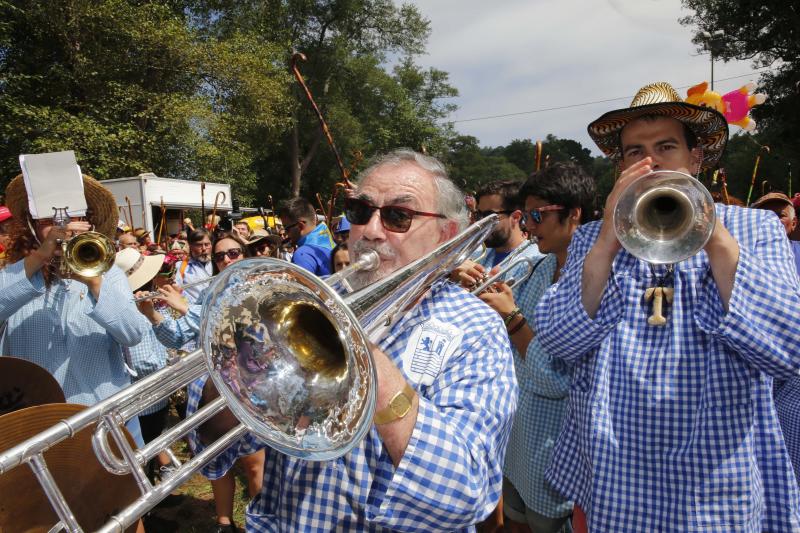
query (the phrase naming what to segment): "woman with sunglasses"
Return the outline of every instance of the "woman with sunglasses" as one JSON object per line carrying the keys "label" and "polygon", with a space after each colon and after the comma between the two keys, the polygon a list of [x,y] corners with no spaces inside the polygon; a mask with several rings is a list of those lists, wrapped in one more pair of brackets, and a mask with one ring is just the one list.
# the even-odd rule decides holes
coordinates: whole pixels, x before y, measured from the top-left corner
{"label": "woman with sunglasses", "polygon": [[520,190],[520,197],[524,202],[524,219],[528,232],[537,238],[540,252],[547,254],[528,279],[513,291],[503,282],[495,285],[497,292],[485,292],[479,296],[504,319],[515,351],[515,367],[520,390],[518,405],[504,465],[503,507],[508,531],[531,531],[535,533],[553,533],[563,530],[572,510],[572,502],[565,500],[549,486],[544,476],[552,447],[566,413],[571,383],[571,370],[559,359],[544,351],[527,321],[532,320],[535,306],[546,290],[557,281],[567,257],[567,250],[573,235],[580,225],[593,219],[595,190],[593,180],[576,165],[569,163],[557,163],[531,176]]}
{"label": "woman with sunglasses", "polygon": [[[205,466],[200,472],[211,482],[217,516],[214,532],[233,533],[238,531],[233,521],[233,506],[235,490],[235,479],[231,470],[223,472],[218,468],[218,461],[230,462],[236,458],[241,461],[248,479],[248,491],[252,498],[261,491],[265,453],[263,449],[255,453],[246,454],[241,451],[243,444],[253,439],[248,434]],[[202,304],[188,306],[175,300],[172,288],[161,287],[160,291],[169,305],[185,315],[176,320],[164,316],[155,309],[152,301],[143,301],[138,304],[141,311],[150,321],[160,342],[169,348],[179,348],[198,337]],[[249,256],[246,243],[237,235],[232,233],[219,233],[212,248],[213,275],[218,274],[231,265]],[[212,418],[197,431],[192,431],[188,436],[190,447],[195,454],[199,453],[213,440],[212,435],[220,432],[219,426],[226,426],[233,420],[228,410]],[[190,416],[206,403],[216,398],[218,394],[206,374],[189,385],[186,417]],[[204,294],[200,294],[199,302],[204,301]]]}

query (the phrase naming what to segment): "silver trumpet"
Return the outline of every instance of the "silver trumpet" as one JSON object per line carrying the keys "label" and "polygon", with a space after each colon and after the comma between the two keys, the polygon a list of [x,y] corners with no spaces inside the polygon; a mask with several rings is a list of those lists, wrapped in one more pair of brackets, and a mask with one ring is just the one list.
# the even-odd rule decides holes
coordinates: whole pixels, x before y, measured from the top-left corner
{"label": "silver trumpet", "polygon": [[[499,280],[503,281],[511,288],[528,279],[532,274],[541,260],[534,262],[530,257],[521,257],[521,254],[531,246],[536,245],[531,241],[526,241],[509,254],[506,258],[498,264],[499,270],[495,275],[491,276],[485,275],[470,291],[473,295],[478,295],[490,288],[493,284]],[[525,273],[517,278],[504,278],[511,271],[523,264],[526,266]]]}
{"label": "silver trumpet", "polygon": [[655,171],[636,180],[624,190],[617,203],[613,215],[615,233],[622,246],[634,256],[652,264],[675,264],[697,254],[708,241],[715,227],[716,217],[713,199],[708,191],[698,180],[687,174],[675,171]]}
{"label": "silver trumpet", "polygon": [[[25,463],[32,469],[60,520],[52,530],[83,531],[49,471],[43,455],[45,451],[84,428],[97,423],[92,445],[100,462],[113,474],[132,474],[142,495],[98,530],[122,532],[248,431],[281,453],[309,460],[328,460],[345,454],[361,441],[372,425],[377,381],[370,345],[382,338],[390,327],[413,307],[434,282],[447,275],[483,241],[497,223],[497,215],[480,220],[429,254],[371,285],[342,297],[328,284],[301,268],[274,258],[256,258],[239,261],[214,278],[204,299],[200,333],[200,348],[174,364],[143,379],[107,399],[72,416],[0,454],[0,475]],[[121,424],[138,413],[207,372],[221,395],[144,447],[135,450],[123,435]],[[142,467],[159,452],[228,407],[240,423],[181,466],[172,477],[153,487]],[[121,458],[110,448],[109,434],[121,452]]]}

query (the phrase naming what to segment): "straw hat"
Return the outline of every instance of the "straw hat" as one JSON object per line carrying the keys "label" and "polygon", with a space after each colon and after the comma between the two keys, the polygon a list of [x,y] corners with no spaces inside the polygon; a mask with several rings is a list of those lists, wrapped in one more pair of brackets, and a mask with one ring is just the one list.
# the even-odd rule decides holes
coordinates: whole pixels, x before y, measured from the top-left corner
{"label": "straw hat", "polygon": [[728,138],[728,124],[723,115],[711,108],[689,104],[683,101],[673,87],[665,82],[657,82],[642,87],[635,96],[629,107],[607,112],[588,126],[588,133],[602,151],[612,159],[621,159],[620,142],[620,133],[624,127],[634,120],[646,115],[671,117],[687,125],[697,136],[699,145],[703,150],[703,168],[712,167],[718,162],[725,148]]}
{"label": "straw hat", "polygon": [[[84,193],[88,207],[92,212],[91,218],[95,225],[95,231],[112,238],[115,234],[119,214],[115,198],[111,192],[98,181],[86,175],[83,175],[84,187]],[[6,203],[10,210],[12,215],[19,220],[24,220],[24,216],[28,211],[28,196],[21,173],[11,181],[6,190]]]}
{"label": "straw hat", "polygon": [[45,369],[31,362],[19,358],[2,356],[0,360],[0,416],[21,409],[37,405],[52,403],[65,403],[65,397],[63,390],[53,376]]}
{"label": "straw hat", "polygon": [[125,273],[132,291],[136,290],[149,281],[158,273],[166,257],[162,254],[144,255],[134,248],[127,248],[116,253],[115,264],[118,267]]}
{"label": "straw hat", "polygon": [[253,229],[250,238],[245,242],[248,246],[253,244],[266,238],[269,237],[270,233],[264,229],[258,228],[254,230]]}
{"label": "straw hat", "polygon": [[[43,454],[52,475],[79,523],[84,531],[95,531],[112,516],[136,499],[140,494],[132,475],[120,476],[109,473],[100,464],[93,453],[91,438],[95,425],[90,427],[63,441]],[[29,467],[21,465],[0,476],[0,531],[16,532],[47,531],[59,520]],[[0,453],[86,408],[81,405],[61,403],[31,407],[0,416]],[[134,441],[123,427],[130,443]]]}

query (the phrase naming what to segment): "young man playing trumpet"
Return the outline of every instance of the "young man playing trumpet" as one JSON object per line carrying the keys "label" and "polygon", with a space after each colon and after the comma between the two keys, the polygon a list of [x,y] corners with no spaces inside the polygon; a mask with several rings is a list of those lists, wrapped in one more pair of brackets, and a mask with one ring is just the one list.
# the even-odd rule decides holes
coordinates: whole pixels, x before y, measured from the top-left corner
{"label": "young man playing trumpet", "polygon": [[[476,261],[466,261],[453,271],[452,279],[460,283],[467,288],[479,285],[490,269],[499,264],[515,250],[527,242],[526,236],[523,234],[521,226],[523,218],[522,205],[518,196],[521,183],[516,181],[504,180],[487,183],[476,193],[477,208],[474,214],[476,221],[496,213],[500,218],[497,226],[484,242],[486,249],[485,256]],[[532,243],[520,256],[532,259],[543,257],[536,245]],[[519,265],[509,271],[504,277],[507,279],[524,273],[525,269],[524,265]]]}
{"label": "young man playing trumpet", "polygon": [[[263,489],[247,509],[247,531],[390,531],[469,530],[495,508],[501,492],[502,462],[515,407],[517,392],[511,350],[502,320],[489,307],[450,282],[436,282],[372,350],[377,376],[376,413],[367,436],[343,457],[325,462],[306,461],[275,452],[267,453]],[[345,212],[351,227],[348,245],[355,258],[371,249],[381,257],[378,269],[349,279],[354,288],[362,288],[431,253],[468,224],[463,196],[447,176],[442,164],[430,157],[404,149],[383,156],[361,173],[355,193],[345,201]]]}
{"label": "young man playing trumpet", "polygon": [[[736,531],[740,532],[795,531],[800,527],[800,503],[797,486],[781,434],[772,400],[772,379],[793,377],[800,369],[796,340],[800,330],[792,313],[800,304],[791,252],[782,227],[773,214],[717,204],[713,234],[697,254],[672,266],[647,264],[623,248],[614,231],[612,215],[623,192],[631,183],[656,170],[670,170],[693,174],[718,162],[728,138],[727,123],[717,111],[684,103],[668,83],[655,83],[640,89],[629,108],[609,112],[590,124],[589,133],[602,150],[620,163],[622,172],[606,202],[604,219],[579,228],[570,246],[567,263],[557,284],[545,295],[536,310],[534,328],[544,349],[574,366],[569,412],[553,453],[547,477],[554,487],[585,511],[590,531]],[[665,294],[660,321],[647,320],[656,314],[649,295],[655,286]]]}

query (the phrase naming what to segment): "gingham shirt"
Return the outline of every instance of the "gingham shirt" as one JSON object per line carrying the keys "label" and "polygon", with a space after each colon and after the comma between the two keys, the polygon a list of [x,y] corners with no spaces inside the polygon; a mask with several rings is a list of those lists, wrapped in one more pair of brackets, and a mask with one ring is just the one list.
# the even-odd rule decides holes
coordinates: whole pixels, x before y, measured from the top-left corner
{"label": "gingham shirt", "polygon": [[800,484],[800,378],[797,377],[783,382],[776,382],[774,391],[775,405],[785,443],[791,459],[796,478]]}
{"label": "gingham shirt", "polygon": [[[529,344],[524,360],[514,349],[515,370],[519,386],[520,396],[504,464],[504,474],[511,482],[524,501],[527,507],[544,516],[555,518],[569,515],[572,510],[572,502],[559,495],[545,479],[545,473],[567,409],[571,377],[570,368],[565,362],[550,355],[544,350],[535,336]],[[532,323],[535,306],[552,282],[557,264],[555,255],[546,255],[530,278],[519,286],[519,294],[514,298],[528,321]]]}
{"label": "gingham shirt", "polygon": [[0,270],[0,321],[7,320],[4,348],[4,354],[26,359],[48,370],[62,387],[68,402],[91,406],[131,384],[121,347],[134,345],[140,342],[144,333],[126,276],[120,268],[114,267],[104,274],[98,301],[85,284],[72,280],[58,280],[46,289],[41,272],[35,273],[29,281],[25,273],[24,261],[21,260]]}
{"label": "gingham shirt", "polygon": [[[247,508],[247,530],[255,532],[301,531],[395,531],[470,530],[494,509],[501,493],[502,462],[518,397],[510,345],[501,318],[483,302],[452,284],[440,284],[380,342],[380,348],[397,364],[420,395],[418,418],[399,466],[395,468],[374,426],[363,441],[338,460],[315,462],[292,458],[274,451],[267,454],[263,490]],[[423,369],[418,366],[427,347],[452,341],[439,367],[437,358]],[[413,370],[423,370],[435,376],[427,386]],[[429,344],[431,327],[435,325],[442,335]]]}
{"label": "gingham shirt", "polygon": [[674,302],[665,306],[666,326],[648,326],[651,305],[643,301],[643,292],[653,283],[648,266],[623,250],[615,258],[611,277],[594,321],[587,316],[580,300],[583,261],[599,232],[599,222],[580,227],[571,244],[567,265],[558,283],[546,293],[536,310],[535,328],[545,349],[575,365],[568,413],[547,477],[560,492],[576,501],[587,513],[590,531],[630,531],[787,532],[800,530],[800,497],[773,405],[771,377],[786,379],[799,374],[800,362],[796,344],[800,330],[794,312],[800,305],[797,276],[784,230],[772,213],[718,205],[717,214],[741,247],[729,309],[725,312],[704,251],[675,266]]}
{"label": "gingham shirt", "polygon": [[[132,370],[137,374],[130,379],[133,383],[165,367],[167,362],[167,352],[165,347],[157,338],[146,318],[142,315],[138,313],[138,317],[142,325],[143,333],[142,341],[133,347],[127,348]],[[152,414],[166,407],[168,403],[168,399],[164,399],[143,410],[139,415],[145,415]]]}
{"label": "gingham shirt", "polygon": [[[180,286],[186,285],[212,277],[213,270],[212,261],[206,263],[202,263],[193,258],[190,258],[185,269],[181,275],[183,263],[178,263],[175,278],[175,283]],[[205,284],[201,284],[183,290],[183,294],[189,304],[201,303],[200,294],[209,285]]]}

